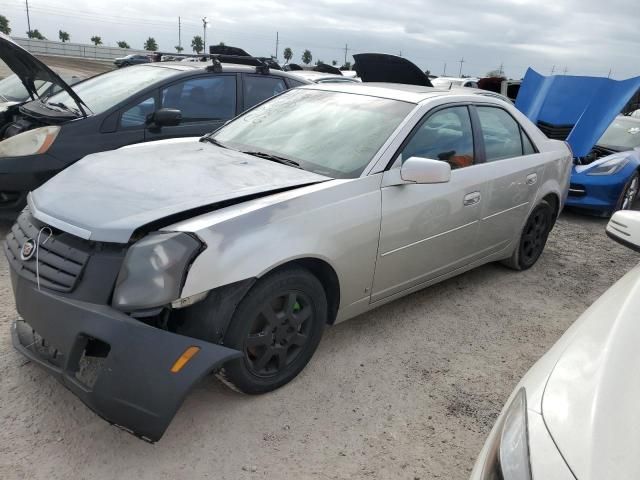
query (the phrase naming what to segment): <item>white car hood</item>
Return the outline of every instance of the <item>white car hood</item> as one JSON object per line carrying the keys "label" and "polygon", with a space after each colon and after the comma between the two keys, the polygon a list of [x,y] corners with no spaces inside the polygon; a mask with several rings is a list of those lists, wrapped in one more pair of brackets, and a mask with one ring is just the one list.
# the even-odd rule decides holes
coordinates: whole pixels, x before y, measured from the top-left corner
{"label": "white car hood", "polygon": [[640,265],[621,279],[585,312],[576,323],[573,335],[549,377],[542,401],[542,413],[547,427],[557,446],[578,480],[625,479],[640,478]]}
{"label": "white car hood", "polygon": [[89,155],[60,173],[31,194],[29,204],[35,217],[52,226],[87,239],[107,242],[126,243],[137,229],[145,225],[183,213],[196,215],[203,208],[213,210],[234,201],[295,187],[330,180],[323,176],[213,145],[207,142],[199,142],[197,138],[184,138],[138,144],[111,151]]}

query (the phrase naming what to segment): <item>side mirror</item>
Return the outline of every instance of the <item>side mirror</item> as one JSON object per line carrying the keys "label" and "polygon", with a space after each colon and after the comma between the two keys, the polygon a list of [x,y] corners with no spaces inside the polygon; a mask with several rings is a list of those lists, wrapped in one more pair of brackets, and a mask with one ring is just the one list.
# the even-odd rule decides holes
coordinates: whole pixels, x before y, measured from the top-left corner
{"label": "side mirror", "polygon": [[180,124],[182,119],[182,114],[180,110],[176,109],[166,108],[162,108],[148,115],[147,120],[147,124],[153,127],[159,128],[165,126],[176,126]]}
{"label": "side mirror", "polygon": [[606,234],[615,241],[637,252],[640,252],[640,211],[621,210],[614,213],[609,222],[606,228]]}
{"label": "side mirror", "polygon": [[450,164],[444,161],[418,157],[411,157],[402,164],[400,171],[401,179],[405,182],[423,184],[444,183],[449,182],[451,175],[451,169]]}

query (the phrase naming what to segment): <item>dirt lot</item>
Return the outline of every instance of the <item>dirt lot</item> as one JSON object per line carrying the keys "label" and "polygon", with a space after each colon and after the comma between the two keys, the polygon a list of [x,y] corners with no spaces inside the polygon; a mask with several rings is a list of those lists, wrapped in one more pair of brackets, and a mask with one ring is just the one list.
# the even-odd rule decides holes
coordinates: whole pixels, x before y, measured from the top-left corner
{"label": "dirt lot", "polygon": [[417,479],[465,479],[501,406],[520,377],[553,343],[592,301],[640,260],[639,256],[605,238],[603,220],[565,213],[561,218],[538,265],[521,274],[491,264],[327,330],[313,361],[294,382],[274,393],[259,397],[247,397],[229,390],[212,377],[203,382],[187,399],[160,443],[149,445],[99,419],[63,387],[11,349],[8,324],[16,317],[4,254],[0,260],[0,479],[180,479],[184,478],[247,479],[339,479],[354,478]]}

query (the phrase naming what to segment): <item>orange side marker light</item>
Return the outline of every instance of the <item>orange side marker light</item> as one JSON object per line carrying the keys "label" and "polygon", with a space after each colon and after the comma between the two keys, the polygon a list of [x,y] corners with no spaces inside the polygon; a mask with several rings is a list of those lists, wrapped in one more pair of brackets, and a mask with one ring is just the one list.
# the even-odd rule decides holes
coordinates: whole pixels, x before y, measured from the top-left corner
{"label": "orange side marker light", "polygon": [[195,346],[190,346],[183,352],[179,358],[175,361],[170,370],[172,373],[176,373],[180,372],[183,367],[199,352],[200,348]]}

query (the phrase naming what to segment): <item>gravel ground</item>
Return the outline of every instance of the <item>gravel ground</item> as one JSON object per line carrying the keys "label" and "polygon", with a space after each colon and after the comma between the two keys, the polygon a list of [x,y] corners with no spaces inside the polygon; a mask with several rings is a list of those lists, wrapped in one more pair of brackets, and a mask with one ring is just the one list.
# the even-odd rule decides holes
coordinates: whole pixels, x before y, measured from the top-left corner
{"label": "gravel ground", "polygon": [[250,398],[231,391],[210,376],[190,394],[160,443],[149,445],[99,419],[61,385],[16,353],[10,345],[9,324],[16,316],[4,254],[0,260],[0,479],[103,479],[124,478],[157,479],[207,478],[224,479],[345,479],[349,478],[422,479],[466,479],[486,436],[509,393],[525,371],[542,355],[591,302],[640,260],[637,255],[605,238],[605,220],[563,213],[539,262],[531,270],[519,273],[491,264],[397,301],[365,315],[327,330],[313,361],[297,379],[280,390],[264,396]]}

